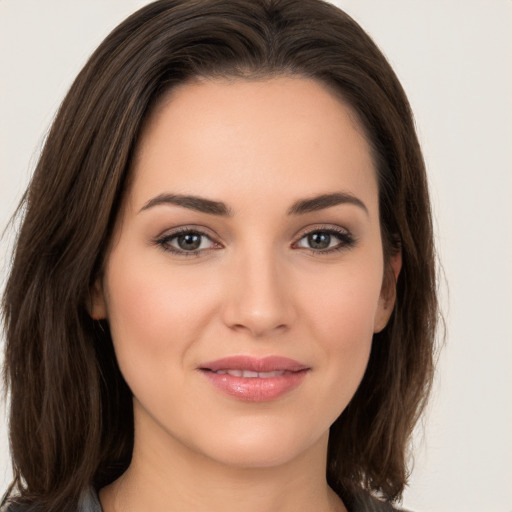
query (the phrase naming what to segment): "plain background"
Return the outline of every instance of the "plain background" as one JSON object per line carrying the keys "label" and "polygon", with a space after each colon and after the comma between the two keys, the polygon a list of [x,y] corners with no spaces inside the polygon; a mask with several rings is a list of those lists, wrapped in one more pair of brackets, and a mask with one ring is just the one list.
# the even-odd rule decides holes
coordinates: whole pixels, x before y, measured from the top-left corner
{"label": "plain background", "polygon": [[[347,11],[366,29],[385,53],[402,82],[412,104],[429,171],[439,251],[448,285],[442,284],[442,301],[447,323],[446,343],[441,353],[435,391],[426,417],[415,437],[413,475],[402,505],[417,512],[512,512],[512,226],[512,0],[341,0],[333,2]],[[4,229],[23,192],[36,161],[46,131],[65,92],[91,52],[117,23],[148,0],[0,0],[0,230]],[[4,406],[0,406],[0,489],[6,488],[10,475]],[[2,284],[7,270],[10,235],[1,240],[0,261]]]}

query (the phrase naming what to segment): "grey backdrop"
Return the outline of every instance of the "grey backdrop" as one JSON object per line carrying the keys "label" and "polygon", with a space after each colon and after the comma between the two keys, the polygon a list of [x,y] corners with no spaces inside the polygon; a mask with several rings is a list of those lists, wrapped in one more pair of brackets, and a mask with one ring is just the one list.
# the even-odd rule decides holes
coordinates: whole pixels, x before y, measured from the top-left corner
{"label": "grey backdrop", "polygon": [[[414,453],[415,465],[410,487],[405,494],[404,505],[418,512],[512,512],[512,278],[512,0],[341,0],[334,2],[353,16],[375,39],[394,66],[411,100],[430,174],[439,249],[449,287],[442,286],[443,305],[447,321],[446,346],[441,354],[436,388],[423,426],[416,432]],[[147,0],[0,0],[0,230],[4,228],[26,185],[48,127],[62,97],[89,54],[117,23]],[[4,407],[0,407],[0,489],[6,486],[10,476]],[[2,280],[8,267],[9,242],[13,238],[8,234],[0,243],[0,264]]]}

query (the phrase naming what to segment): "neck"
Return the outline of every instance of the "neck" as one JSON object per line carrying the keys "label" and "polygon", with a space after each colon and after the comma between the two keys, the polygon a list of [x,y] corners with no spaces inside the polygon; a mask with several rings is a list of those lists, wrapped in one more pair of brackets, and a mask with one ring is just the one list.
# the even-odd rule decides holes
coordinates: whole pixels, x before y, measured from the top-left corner
{"label": "neck", "polygon": [[[275,465],[270,464],[265,467],[244,467],[223,464],[194,451],[174,440],[145,436],[145,443],[139,443],[136,435],[132,461],[127,471],[117,480],[100,491],[100,498],[104,512],[128,512],[146,510],[157,512],[191,511],[198,512],[238,512],[242,510],[246,512],[297,512],[314,510],[320,512],[346,512],[342,502],[328,486],[325,477],[327,445],[327,435],[320,439],[306,452],[288,461]],[[152,439],[151,444],[146,441]]]}

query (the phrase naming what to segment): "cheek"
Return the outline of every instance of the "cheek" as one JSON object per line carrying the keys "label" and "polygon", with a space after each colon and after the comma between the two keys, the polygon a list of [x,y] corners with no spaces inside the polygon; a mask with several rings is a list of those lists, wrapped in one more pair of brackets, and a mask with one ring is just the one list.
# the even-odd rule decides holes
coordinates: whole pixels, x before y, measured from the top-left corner
{"label": "cheek", "polygon": [[329,276],[312,281],[309,288],[313,292],[303,313],[304,317],[309,319],[309,328],[312,329],[311,337],[319,341],[322,360],[320,366],[325,369],[326,389],[331,390],[326,399],[332,410],[334,420],[346,406],[355,392],[365,372],[372,344],[375,316],[378,309],[382,277],[377,259],[377,265],[360,267],[353,265],[344,269],[337,269]]}
{"label": "cheek", "polygon": [[[108,278],[105,284],[105,291],[108,307],[108,317],[117,357],[122,370],[141,365],[146,362],[157,367],[168,366],[181,362],[187,349],[198,338],[203,327],[211,316],[214,309],[214,288],[207,283],[191,282],[189,274],[154,262],[141,261],[134,256],[120,253],[112,256],[107,274]],[[202,283],[200,295],[197,289]]]}
{"label": "cheek", "polygon": [[303,300],[305,306],[304,314],[309,316],[312,324],[320,331],[318,338],[333,341],[337,346],[342,347],[344,343],[358,345],[358,341],[362,341],[372,338],[375,317],[377,313],[382,283],[382,266],[379,259],[374,259],[372,265],[365,265],[364,262],[333,268],[331,272],[327,272],[320,276],[314,276],[308,284],[309,297],[305,296]]}

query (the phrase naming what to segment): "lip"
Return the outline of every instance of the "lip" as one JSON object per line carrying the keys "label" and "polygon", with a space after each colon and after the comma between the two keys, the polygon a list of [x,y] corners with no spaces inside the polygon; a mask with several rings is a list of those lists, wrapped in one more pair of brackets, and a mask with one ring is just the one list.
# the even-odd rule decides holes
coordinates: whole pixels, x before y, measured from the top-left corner
{"label": "lip", "polygon": [[[261,358],[243,355],[245,356],[232,356],[205,363],[198,368],[211,384],[225,394],[243,401],[256,402],[262,402],[276,399],[290,392],[300,385],[310,370],[308,366],[289,358],[278,356],[269,356]],[[241,370],[247,372],[267,373],[272,372],[283,372],[276,376],[255,376],[247,377],[216,372],[234,371]]]}

